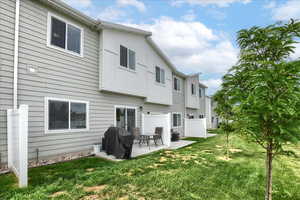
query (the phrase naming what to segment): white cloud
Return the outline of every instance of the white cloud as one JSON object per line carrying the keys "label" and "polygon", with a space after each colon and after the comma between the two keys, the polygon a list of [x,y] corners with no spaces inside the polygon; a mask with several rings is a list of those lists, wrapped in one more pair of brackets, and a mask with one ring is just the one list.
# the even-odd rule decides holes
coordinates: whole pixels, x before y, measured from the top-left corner
{"label": "white cloud", "polygon": [[132,25],[152,32],[154,41],[158,44],[169,57],[170,59],[180,70],[185,72],[222,73],[226,72],[230,67],[236,63],[238,52],[229,39],[228,39],[221,34],[214,33],[216,32],[210,29],[200,22],[192,21],[180,21],[167,17],[161,17],[150,24]]}
{"label": "white cloud", "polygon": [[222,80],[220,79],[210,79],[206,80],[201,80],[201,84],[202,83],[208,87],[208,94],[210,95],[212,94],[219,89],[220,89],[221,83],[222,85]]}
{"label": "white cloud", "polygon": [[271,9],[272,18],[275,20],[288,20],[292,18],[297,19],[299,19],[300,17],[300,1],[298,0],[288,0],[290,1],[285,1],[285,3],[280,4],[276,4],[275,1],[270,3],[265,6],[265,8],[270,9]]}
{"label": "white cloud", "polygon": [[101,12],[97,17],[98,18],[102,19],[100,20],[113,21],[117,21],[122,18],[126,16],[126,12],[125,14],[121,9],[111,6],[106,8],[102,11]]}
{"label": "white cloud", "polygon": [[171,4],[173,6],[179,6],[185,3],[187,3],[191,5],[199,5],[204,6],[211,5],[215,5],[219,7],[226,7],[233,3],[235,3],[237,2],[246,4],[251,2],[253,0],[174,0],[176,1],[172,1]]}
{"label": "white cloud", "polygon": [[140,12],[144,12],[146,9],[146,7],[144,3],[140,1],[136,0],[117,0],[117,5],[122,6],[132,6],[137,8]]}
{"label": "white cloud", "polygon": [[293,60],[295,60],[300,58],[300,43],[298,43],[294,45],[296,47],[294,51],[294,53],[289,57]]}
{"label": "white cloud", "polygon": [[91,6],[92,5],[92,1],[90,0],[63,0],[63,1],[71,6],[76,7],[86,8]]}

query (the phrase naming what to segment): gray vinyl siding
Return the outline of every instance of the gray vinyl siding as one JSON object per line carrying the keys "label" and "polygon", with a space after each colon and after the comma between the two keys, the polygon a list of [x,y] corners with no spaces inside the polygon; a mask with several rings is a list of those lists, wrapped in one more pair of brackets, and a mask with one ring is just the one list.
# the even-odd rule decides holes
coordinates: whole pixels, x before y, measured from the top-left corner
{"label": "gray vinyl siding", "polygon": [[7,138],[6,131],[7,133],[6,110],[12,108],[13,100],[13,61],[14,39],[14,19],[15,21],[14,12],[15,12],[14,8],[15,2],[11,0],[0,0],[0,61],[0,146],[1,162],[6,164],[7,160]]}
{"label": "gray vinyl siding", "polygon": [[[53,156],[66,153],[77,152],[91,149],[93,144],[100,141],[106,129],[114,123],[114,105],[125,105],[138,107],[143,104],[143,99],[129,96],[106,93],[99,93],[99,37],[99,33],[90,29],[82,24],[77,23],[84,29],[84,56],[83,58],[66,53],[46,46],[47,32],[47,22],[48,10],[55,14],[62,15],[39,3],[29,0],[21,0],[20,17],[19,80],[19,104],[25,104],[29,105],[29,158],[33,160],[36,156],[36,150],[38,147],[40,157]],[[90,130],[85,132],[71,133],[45,134],[44,125],[44,121],[45,97],[50,97],[77,100],[88,101],[90,105],[89,115],[90,123],[89,122]],[[1,102],[1,141],[0,146],[6,162],[6,109],[12,108],[12,76],[13,78],[12,62],[13,34],[14,20],[10,20],[12,24],[9,33],[5,33],[9,38],[6,51],[6,60],[1,62],[1,87]],[[10,8],[4,10],[14,10],[14,5],[13,0],[7,1],[3,5],[1,0],[1,7],[10,5]],[[33,74],[28,72],[29,67],[37,69],[37,73]],[[138,119],[137,123],[140,124],[140,114],[138,109]],[[63,15],[67,20],[71,21],[73,20]],[[3,56],[3,52],[1,47],[1,59]],[[3,73],[7,77],[2,77]],[[6,99],[2,99],[3,94]],[[4,15],[2,11],[0,15]]]}
{"label": "gray vinyl siding", "polygon": [[[180,84],[181,90],[179,91],[175,91],[174,88],[174,77],[172,80],[173,101],[173,105],[171,107],[171,112],[180,112],[182,117],[182,126],[180,127],[171,127],[176,131],[178,132],[182,135],[180,136],[184,136],[184,127],[185,109],[185,95],[184,97],[185,91],[185,79],[184,79],[180,77],[176,76],[176,77],[180,79]],[[173,126],[173,120],[171,125],[172,126]]]}

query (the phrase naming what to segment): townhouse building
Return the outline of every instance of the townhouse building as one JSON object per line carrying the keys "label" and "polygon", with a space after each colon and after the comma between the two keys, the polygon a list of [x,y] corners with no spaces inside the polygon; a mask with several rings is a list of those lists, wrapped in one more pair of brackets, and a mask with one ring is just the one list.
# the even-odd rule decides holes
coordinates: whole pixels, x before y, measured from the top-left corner
{"label": "townhouse building", "polygon": [[141,114],[171,113],[172,119],[172,128],[184,137],[184,118],[202,118],[207,115],[205,94],[206,86],[199,82],[199,74],[187,75],[179,71],[151,38],[151,32],[99,20],[92,19],[67,5],[59,0],[0,0],[0,145],[1,163],[5,164],[7,160],[7,109],[16,108],[23,103],[29,106],[28,134],[29,159],[35,159],[37,150],[40,157],[58,156],[66,153],[90,151],[94,142],[99,142],[105,131],[112,125],[125,128],[129,131],[134,127],[141,127]]}

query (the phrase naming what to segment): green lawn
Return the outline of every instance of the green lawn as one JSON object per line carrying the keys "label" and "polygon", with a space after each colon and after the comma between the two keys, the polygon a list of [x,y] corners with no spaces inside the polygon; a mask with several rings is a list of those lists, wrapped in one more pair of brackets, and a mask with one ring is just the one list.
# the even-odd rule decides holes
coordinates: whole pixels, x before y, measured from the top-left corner
{"label": "green lawn", "polygon": [[[160,151],[150,155],[127,161],[117,162],[112,162],[93,157],[76,160],[69,162],[36,168],[29,170],[29,187],[25,189],[17,189],[15,177],[11,174],[0,176],[0,199],[70,199],[118,199],[122,200],[131,199],[161,199],[165,200],[172,199],[188,200],[192,199],[215,200],[246,200],[263,199],[264,193],[264,154],[262,149],[253,144],[249,144],[237,136],[232,138],[232,160],[225,161],[223,147],[225,141],[223,135],[206,139],[198,139],[196,144],[174,151]],[[300,157],[288,157],[283,156],[274,160],[274,200],[293,200],[300,199]],[[287,148],[294,150],[300,156],[300,146],[291,145]]]}

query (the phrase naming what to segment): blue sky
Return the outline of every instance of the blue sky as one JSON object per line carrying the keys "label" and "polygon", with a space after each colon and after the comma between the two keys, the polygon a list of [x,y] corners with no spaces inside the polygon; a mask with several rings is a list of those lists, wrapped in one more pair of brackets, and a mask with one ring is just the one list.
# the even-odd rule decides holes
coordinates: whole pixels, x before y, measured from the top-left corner
{"label": "blue sky", "polygon": [[[104,20],[136,27],[151,31],[153,34],[153,39],[168,56],[175,66],[181,71],[188,74],[198,72],[202,73],[200,77],[201,81],[209,87],[208,94],[212,94],[218,89],[221,82],[221,78],[231,66],[236,63],[238,54],[238,48],[235,41],[237,31],[254,26],[263,26],[280,21],[285,21],[291,18],[300,18],[300,0],[64,0],[66,3],[92,17]],[[300,54],[300,45],[298,45],[295,53],[291,58],[297,58]]]}

